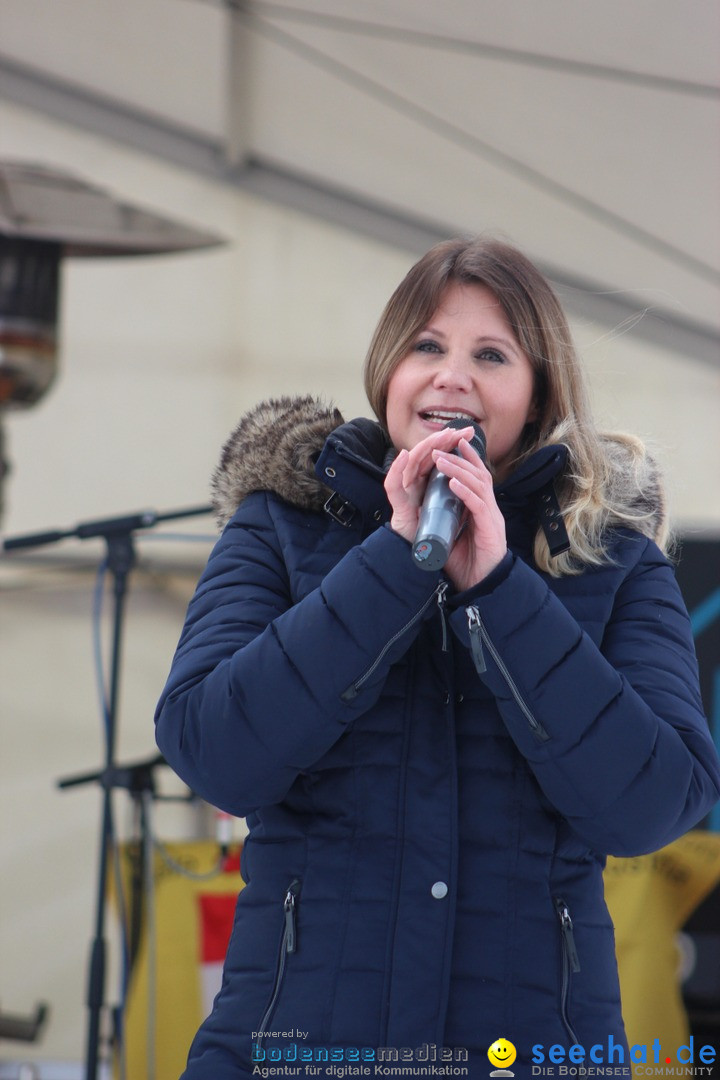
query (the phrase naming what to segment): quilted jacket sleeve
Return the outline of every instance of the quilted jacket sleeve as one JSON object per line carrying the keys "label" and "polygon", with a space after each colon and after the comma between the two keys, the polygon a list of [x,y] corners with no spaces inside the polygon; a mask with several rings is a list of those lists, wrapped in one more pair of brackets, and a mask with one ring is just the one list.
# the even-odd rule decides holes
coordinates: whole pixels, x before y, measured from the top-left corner
{"label": "quilted jacket sleeve", "polygon": [[[273,515],[273,496],[254,494],[247,498],[218,541],[191,602],[170,674],[156,711],[156,739],[167,761],[194,791],[214,805],[239,816],[282,799],[300,771],[313,765],[341,737],[348,723],[371,706],[377,698],[390,665],[406,651],[420,625],[420,614],[434,599],[437,578],[414,567],[405,540],[382,527],[342,558],[317,588],[293,606]],[[372,666],[372,675],[355,694],[344,693]]]}
{"label": "quilted jacket sleeve", "polygon": [[549,800],[592,850],[626,857],[658,849],[697,824],[720,797],[720,763],[703,713],[698,684],[697,666],[687,613],[670,565],[652,542],[636,536],[624,539],[617,554],[626,566],[600,648],[591,640],[539,574],[512,556],[494,588],[469,599],[451,616],[453,628],[466,645],[472,644],[466,608],[475,607],[481,624],[482,654],[488,667],[481,676],[495,696],[508,729]]}

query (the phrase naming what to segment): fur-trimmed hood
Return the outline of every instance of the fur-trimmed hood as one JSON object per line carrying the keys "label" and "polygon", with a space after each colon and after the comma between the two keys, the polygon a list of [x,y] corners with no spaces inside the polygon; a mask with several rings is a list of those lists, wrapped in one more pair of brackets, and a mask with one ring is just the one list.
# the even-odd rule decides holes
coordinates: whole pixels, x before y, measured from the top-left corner
{"label": "fur-trimmed hood", "polygon": [[312,396],[274,398],[262,402],[242,417],[224,445],[219,463],[212,477],[212,502],[220,528],[227,523],[247,495],[257,490],[270,490],[294,506],[315,511],[321,510],[331,491],[315,476],[314,463],[329,434],[344,423],[344,418],[338,409]]}

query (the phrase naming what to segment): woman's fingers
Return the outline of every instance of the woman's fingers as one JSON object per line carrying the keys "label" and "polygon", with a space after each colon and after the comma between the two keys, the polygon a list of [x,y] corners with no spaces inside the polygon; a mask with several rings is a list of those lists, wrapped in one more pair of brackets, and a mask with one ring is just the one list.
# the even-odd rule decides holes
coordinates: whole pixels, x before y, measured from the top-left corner
{"label": "woman's fingers", "polygon": [[409,454],[407,450],[402,450],[398,455],[388,471],[385,480],[385,491],[393,512],[390,522],[392,529],[410,541],[414,535],[417,525],[419,501],[408,488],[408,462]]}
{"label": "woman's fingers", "polygon": [[492,477],[488,470],[474,450],[466,441],[462,440],[459,445],[460,456],[437,450],[433,452],[434,463],[439,470],[449,477],[456,477],[478,493],[487,490],[488,485],[492,487]]}
{"label": "woman's fingers", "polygon": [[487,470],[487,463],[484,457],[479,454],[469,439],[463,436],[458,445],[461,456],[473,464],[477,464],[478,460],[482,463],[484,470]]}
{"label": "woman's fingers", "polygon": [[[433,433],[410,450],[403,450],[395,460],[388,475],[396,468],[401,469],[404,490],[417,502],[421,502],[428,476],[435,464],[434,455],[435,450],[451,451],[456,447],[463,432],[446,428]],[[464,429],[465,433],[472,432],[472,429]]]}
{"label": "woman's fingers", "polygon": [[432,458],[433,450],[440,450],[451,451],[458,445],[462,438],[468,434],[472,437],[473,429],[469,427],[464,429],[443,428],[433,433],[414,446],[410,452],[410,461],[420,468],[425,467],[429,470],[434,463]]}
{"label": "woman's fingers", "polygon": [[449,483],[451,489],[462,501],[472,516],[480,513],[485,508],[486,504],[482,497],[474,491],[461,480],[457,477],[451,477]]}
{"label": "woman's fingers", "polygon": [[408,450],[401,450],[392,463],[386,475],[385,487],[389,497],[393,493],[398,493],[403,490],[403,475],[407,462],[408,454]]}
{"label": "woman's fingers", "polygon": [[423,500],[429,475],[435,465],[441,461],[452,461],[460,468],[454,471],[442,470],[451,476],[464,477],[465,482],[470,482],[468,478],[478,468],[479,458],[468,442],[475,432],[470,427],[463,429],[453,429],[445,428],[433,433],[409,450],[401,450],[386,474],[385,490],[392,509],[391,527],[407,539],[412,539],[416,531],[419,511]]}
{"label": "woman's fingers", "polygon": [[466,458],[441,452],[434,454],[437,468],[449,478],[451,488],[461,499],[474,521],[475,527],[483,534],[498,531],[501,521],[504,534],[504,521],[495,500],[492,477],[489,471],[470,447],[460,442],[460,453],[467,452]]}

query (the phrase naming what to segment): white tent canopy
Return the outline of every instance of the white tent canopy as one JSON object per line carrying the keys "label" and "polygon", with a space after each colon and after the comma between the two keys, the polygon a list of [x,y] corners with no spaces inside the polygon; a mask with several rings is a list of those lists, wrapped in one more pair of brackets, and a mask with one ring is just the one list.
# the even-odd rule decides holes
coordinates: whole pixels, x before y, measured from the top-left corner
{"label": "white tent canopy", "polygon": [[641,318],[635,332],[685,356],[717,362],[720,338],[720,102],[719,69],[720,7],[708,0],[679,5],[670,0],[608,0],[601,4],[556,0],[538,4],[504,0],[454,0],[438,6],[411,0],[295,0],[285,3],[208,0],[61,0],[0,0],[0,92],[4,96],[262,195],[351,227],[408,251],[422,251],[435,239],[459,232],[502,231],[530,253],[560,285],[569,308],[610,326]]}

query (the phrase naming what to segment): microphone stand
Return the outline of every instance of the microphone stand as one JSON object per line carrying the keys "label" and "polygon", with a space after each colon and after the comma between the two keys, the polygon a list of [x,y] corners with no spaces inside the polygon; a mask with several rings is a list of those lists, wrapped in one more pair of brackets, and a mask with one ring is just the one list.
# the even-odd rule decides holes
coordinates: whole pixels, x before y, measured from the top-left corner
{"label": "microphone stand", "polygon": [[[160,753],[151,758],[114,767],[109,775],[105,770],[78,774],[58,780],[57,785],[61,790],[93,783],[100,783],[104,789],[124,788],[135,804],[139,829],[135,837],[139,850],[139,857],[131,858],[132,866],[129,901],[119,905],[120,915],[124,915],[127,952],[127,976],[132,972],[140,946],[144,919],[152,926],[152,919],[147,912],[153,889],[146,877],[153,840],[149,822],[148,801],[180,802],[190,804],[198,799],[192,789],[183,795],[162,795],[158,793],[155,782],[155,769],[168,764]],[[89,985],[92,989],[92,1007],[100,1012],[104,1003],[97,996],[103,985],[104,947],[101,933],[96,929],[91,955]],[[124,1046],[124,1012],[121,1006],[115,1013],[113,1036],[119,1050]],[[96,1061],[95,1047],[99,1047],[99,1030],[93,1022],[88,1038],[90,1049],[88,1063]],[[126,988],[123,984],[123,1003]],[[102,957],[96,964],[96,955]],[[122,895],[122,885],[117,892]]]}
{"label": "microphone stand", "polygon": [[97,780],[102,788],[102,815],[99,846],[96,908],[94,933],[89,956],[87,1005],[89,1011],[85,1080],[97,1080],[98,1072],[101,1016],[105,997],[106,942],[105,938],[106,884],[108,861],[114,834],[112,792],[120,775],[115,763],[115,752],[122,638],[128,577],[136,562],[134,534],[139,529],[151,528],[160,522],[211,513],[211,507],[205,506],[160,514],[150,511],[82,523],[73,528],[7,538],[2,543],[3,551],[9,551],[55,543],[67,538],[101,538],[106,542],[108,568],[113,578],[113,623],[110,679],[106,721],[105,758],[103,770],[87,779]]}

